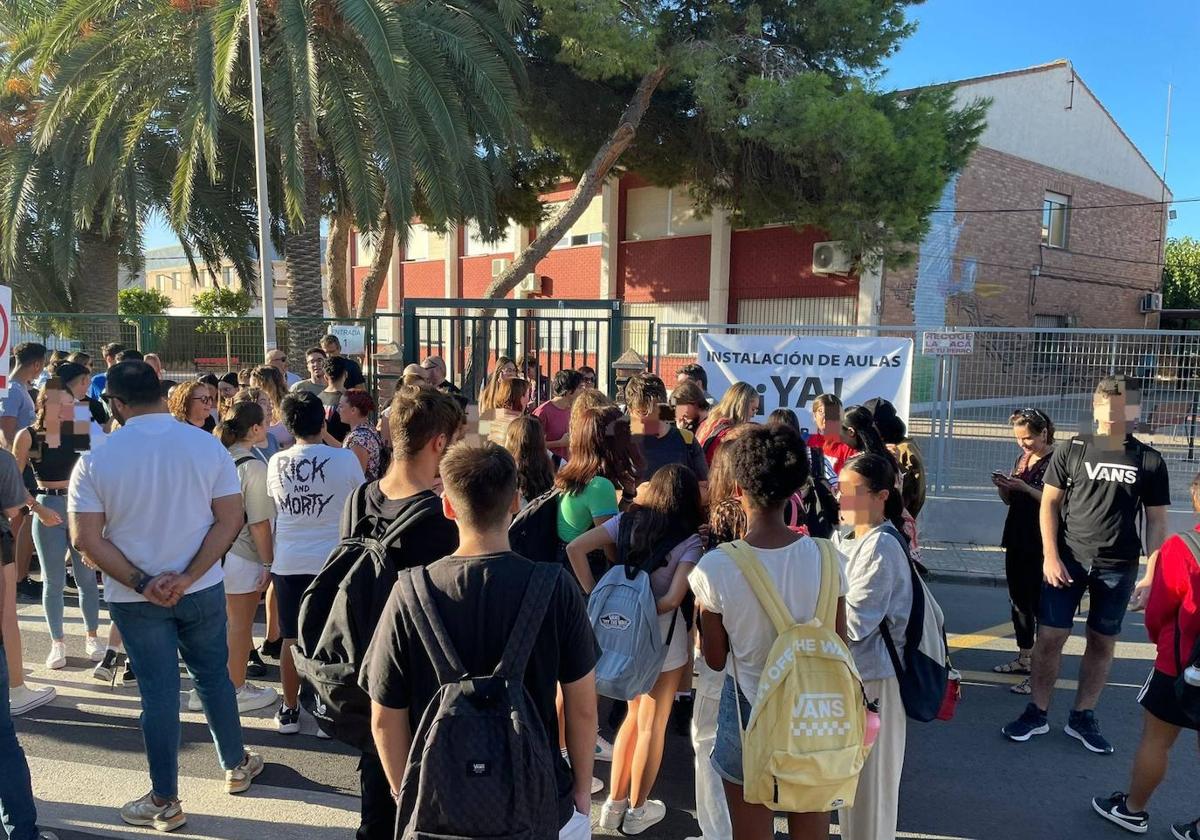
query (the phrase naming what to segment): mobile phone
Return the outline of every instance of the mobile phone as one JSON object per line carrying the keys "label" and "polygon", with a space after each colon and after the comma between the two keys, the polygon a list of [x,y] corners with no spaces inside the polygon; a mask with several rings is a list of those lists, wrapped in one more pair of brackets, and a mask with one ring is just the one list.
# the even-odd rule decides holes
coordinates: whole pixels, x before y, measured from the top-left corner
{"label": "mobile phone", "polygon": [[995,477],[1002,477],[1006,478],[1008,477],[1006,473],[1000,470],[993,470],[991,474]]}

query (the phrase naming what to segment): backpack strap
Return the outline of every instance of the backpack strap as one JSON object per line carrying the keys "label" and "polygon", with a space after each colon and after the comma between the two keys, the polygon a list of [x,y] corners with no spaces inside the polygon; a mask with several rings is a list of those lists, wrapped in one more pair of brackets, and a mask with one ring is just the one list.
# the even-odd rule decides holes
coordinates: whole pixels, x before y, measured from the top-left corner
{"label": "backpack strap", "polygon": [[363,483],[350,496],[344,508],[340,529],[340,539],[348,539],[359,536],[359,529],[362,523],[367,491],[370,483]]}
{"label": "backpack strap", "polygon": [[839,590],[840,576],[839,561],[835,550],[830,540],[814,538],[821,553],[821,582],[815,615],[826,628],[835,629],[837,618],[837,602],[840,595]]}
{"label": "backpack strap", "polygon": [[549,607],[552,593],[561,571],[561,566],[549,563],[533,563],[534,568],[527,585],[515,624],[510,632],[509,638],[493,676],[512,681],[523,679],[528,661]]}
{"label": "backpack strap", "polygon": [[386,548],[392,548],[402,533],[432,514],[436,510],[440,510],[441,504],[440,500],[435,496],[422,499],[420,503],[408,506],[403,513],[388,525],[384,532],[379,538],[379,542]]}
{"label": "backpack strap", "polygon": [[252,461],[256,461],[259,459],[252,455],[248,456],[243,456],[236,459],[234,463],[235,467],[239,467],[243,465]]}
{"label": "backpack strap", "polygon": [[466,679],[468,675],[451,641],[433,601],[429,585],[427,570],[423,567],[398,574],[397,583],[401,588],[401,594],[423,647],[429,656],[439,683],[444,685]]}
{"label": "backpack strap", "polygon": [[749,584],[753,593],[775,628],[777,633],[781,634],[796,623],[773,582],[770,578],[753,548],[744,539],[721,545],[724,551],[732,557]]}

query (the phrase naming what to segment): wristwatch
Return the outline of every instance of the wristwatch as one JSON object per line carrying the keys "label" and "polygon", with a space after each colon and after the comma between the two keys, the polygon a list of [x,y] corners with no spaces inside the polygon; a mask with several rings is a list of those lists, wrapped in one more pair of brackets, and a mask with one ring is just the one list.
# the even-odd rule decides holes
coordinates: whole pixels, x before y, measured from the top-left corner
{"label": "wristwatch", "polygon": [[135,592],[140,595],[143,595],[146,587],[152,578],[144,572],[139,572],[141,577],[133,588]]}

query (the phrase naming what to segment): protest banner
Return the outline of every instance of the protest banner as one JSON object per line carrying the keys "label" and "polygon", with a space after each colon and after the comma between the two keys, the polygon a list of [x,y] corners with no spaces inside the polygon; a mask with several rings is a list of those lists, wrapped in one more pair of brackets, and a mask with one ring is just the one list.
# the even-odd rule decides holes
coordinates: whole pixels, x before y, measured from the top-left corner
{"label": "protest banner", "polygon": [[908,419],[913,347],[911,338],[886,337],[783,336],[700,334],[698,348],[698,361],[708,372],[710,394],[718,399],[731,384],[744,381],[754,386],[760,395],[760,420],[780,406],[796,411],[802,427],[812,429],[811,402],[822,393],[836,393],[846,405],[858,404],[875,397],[882,397],[892,402],[903,419]]}

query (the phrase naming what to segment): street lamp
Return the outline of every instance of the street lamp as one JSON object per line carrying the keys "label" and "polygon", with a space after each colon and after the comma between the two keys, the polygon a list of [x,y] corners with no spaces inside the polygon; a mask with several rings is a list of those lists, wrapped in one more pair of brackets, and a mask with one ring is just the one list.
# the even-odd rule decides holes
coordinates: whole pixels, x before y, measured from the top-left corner
{"label": "street lamp", "polygon": [[264,334],[264,359],[277,347],[276,329],[274,313],[273,272],[270,259],[268,221],[269,208],[267,186],[264,112],[262,90],[261,65],[257,0],[248,0],[249,58],[251,79],[255,150],[256,185],[258,220],[260,291]]}

